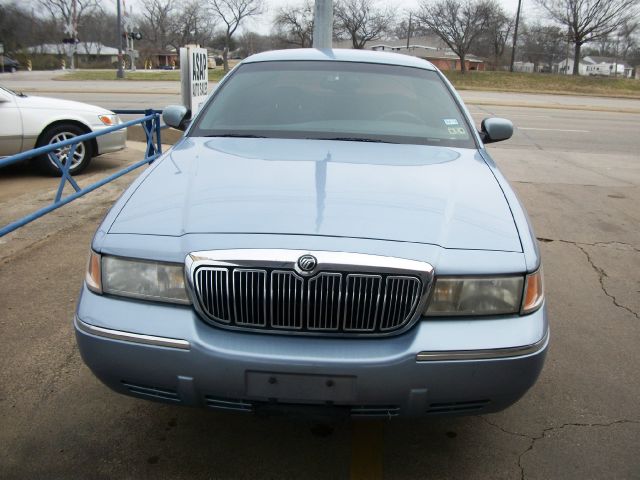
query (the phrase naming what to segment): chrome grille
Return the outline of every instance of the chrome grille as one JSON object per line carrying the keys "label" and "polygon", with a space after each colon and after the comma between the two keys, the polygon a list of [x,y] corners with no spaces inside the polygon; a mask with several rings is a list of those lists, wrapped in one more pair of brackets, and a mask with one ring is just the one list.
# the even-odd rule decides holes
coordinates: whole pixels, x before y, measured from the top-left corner
{"label": "chrome grille", "polygon": [[282,271],[273,271],[271,275],[271,327],[279,329],[285,329],[298,330],[303,327],[303,286],[304,280],[294,272]]}
{"label": "chrome grille", "polygon": [[201,292],[200,299],[204,312],[213,319],[220,322],[229,323],[231,319],[229,275],[228,269],[208,267],[199,269],[196,274],[195,281],[199,292]]}
{"label": "chrome grille", "polygon": [[345,304],[343,320],[344,331],[373,331],[376,327],[377,314],[380,297],[381,276],[377,275],[349,274],[346,281]]}
{"label": "chrome grille", "polygon": [[202,264],[192,270],[192,284],[199,311],[208,321],[225,326],[266,331],[301,332],[309,334],[387,334],[402,330],[420,315],[418,309],[427,291],[423,278],[409,274],[399,275],[384,270],[380,273],[355,273],[348,271],[318,271],[306,276],[291,269],[269,268],[248,268],[244,265],[214,266]]}
{"label": "chrome grille", "polygon": [[[433,277],[433,268],[427,263],[413,260],[356,253],[317,251],[241,249],[198,252],[191,253],[186,260],[187,277],[195,308],[206,321],[224,327],[278,333],[297,333],[311,335],[388,335],[400,333],[410,327],[419,317],[426,304]],[[310,256],[313,261],[304,263]]]}
{"label": "chrome grille", "polygon": [[339,327],[341,307],[341,297],[342,275],[338,273],[329,273],[323,272],[308,280],[308,304],[307,327],[309,330],[328,331],[336,331]]}
{"label": "chrome grille", "polygon": [[410,314],[414,310],[420,295],[420,282],[417,278],[397,276],[391,276],[386,278],[386,282],[384,304],[380,322],[380,330],[384,331],[394,329],[396,320],[399,317],[403,318]]}
{"label": "chrome grille", "polygon": [[267,321],[266,308],[266,302],[267,272],[263,270],[243,269],[235,269],[233,272],[233,280],[232,284],[233,292],[234,314],[233,323],[242,326],[251,326],[264,327]]}

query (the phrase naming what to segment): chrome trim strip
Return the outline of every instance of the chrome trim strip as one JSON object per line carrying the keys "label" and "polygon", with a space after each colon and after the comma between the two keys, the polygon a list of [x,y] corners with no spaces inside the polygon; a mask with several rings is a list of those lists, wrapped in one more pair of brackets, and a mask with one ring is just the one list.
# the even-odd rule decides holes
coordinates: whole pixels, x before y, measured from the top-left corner
{"label": "chrome trim strip", "polygon": [[416,362],[439,361],[457,361],[472,360],[495,359],[514,357],[518,357],[537,353],[547,346],[549,339],[549,330],[547,329],[544,336],[537,342],[533,344],[515,347],[475,350],[445,351],[431,351],[419,352],[416,356]]}
{"label": "chrome trim strip", "polygon": [[190,343],[186,340],[140,334],[98,327],[84,322],[75,315],[74,322],[77,328],[86,333],[97,336],[106,338],[134,343],[156,346],[160,346],[185,350],[190,350]]}

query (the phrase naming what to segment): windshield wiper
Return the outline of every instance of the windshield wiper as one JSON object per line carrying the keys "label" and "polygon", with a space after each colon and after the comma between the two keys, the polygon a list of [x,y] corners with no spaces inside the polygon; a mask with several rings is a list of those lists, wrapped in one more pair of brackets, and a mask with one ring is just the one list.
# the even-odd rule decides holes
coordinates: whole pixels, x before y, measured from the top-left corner
{"label": "windshield wiper", "polygon": [[228,133],[226,134],[215,134],[205,135],[205,137],[221,137],[242,138],[269,138],[269,137],[261,135],[250,134],[234,133]]}
{"label": "windshield wiper", "polygon": [[379,139],[375,139],[360,137],[308,137],[311,139],[321,140],[342,141],[366,142],[377,143],[396,143],[394,142]]}

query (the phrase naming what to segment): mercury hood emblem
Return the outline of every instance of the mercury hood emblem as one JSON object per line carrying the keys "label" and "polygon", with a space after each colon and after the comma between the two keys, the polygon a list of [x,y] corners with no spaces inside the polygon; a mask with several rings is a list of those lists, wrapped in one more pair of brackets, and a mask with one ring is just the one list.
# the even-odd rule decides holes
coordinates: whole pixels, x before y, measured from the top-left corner
{"label": "mercury hood emblem", "polygon": [[316,268],[317,264],[317,259],[312,255],[304,255],[299,258],[297,263],[300,270],[304,272],[311,272]]}

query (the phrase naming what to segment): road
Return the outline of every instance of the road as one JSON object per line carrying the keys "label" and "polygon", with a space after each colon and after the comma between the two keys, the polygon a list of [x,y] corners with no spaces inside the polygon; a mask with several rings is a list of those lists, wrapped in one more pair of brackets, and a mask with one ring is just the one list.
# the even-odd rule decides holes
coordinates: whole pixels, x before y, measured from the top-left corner
{"label": "road", "polygon": [[[552,336],[548,359],[538,383],[520,402],[502,413],[483,416],[371,422],[339,421],[328,422],[292,417],[247,417],[150,403],[117,395],[99,383],[81,362],[72,335],[71,319],[93,229],[122,187],[135,178],[134,174],[0,240],[0,333],[2,340],[0,382],[0,446],[0,478],[330,478],[529,479],[640,478],[640,383],[640,315],[640,114],[620,113],[619,100],[570,97],[524,99],[516,95],[477,94],[470,109],[477,122],[489,115],[511,117],[518,129],[512,139],[489,149],[527,207],[542,249]],[[53,184],[24,168],[0,172],[0,222],[39,204]],[[85,183],[140,156],[140,144],[124,152],[100,159],[81,179]],[[93,102],[135,108],[130,96],[104,94]],[[612,111],[574,110],[570,102],[586,105]],[[57,92],[60,97],[83,99],[85,94]],[[149,98],[172,100],[161,92]],[[560,103],[559,108],[539,108],[552,102]],[[635,109],[633,100],[622,104]],[[494,99],[492,105],[477,98]]]}

